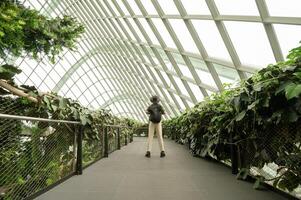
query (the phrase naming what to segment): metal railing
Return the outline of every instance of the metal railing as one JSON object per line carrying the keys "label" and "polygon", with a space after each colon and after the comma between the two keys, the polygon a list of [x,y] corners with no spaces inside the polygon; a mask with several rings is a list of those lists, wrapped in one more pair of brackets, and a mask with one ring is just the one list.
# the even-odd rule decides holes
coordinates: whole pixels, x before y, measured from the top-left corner
{"label": "metal railing", "polygon": [[[257,179],[261,179],[268,188],[275,188],[282,191],[287,194],[289,199],[294,199],[294,197],[301,199],[301,172],[300,168],[301,164],[301,145],[300,141],[301,125],[297,123],[286,127],[274,126],[267,130],[259,130],[263,133],[261,137],[253,138],[248,138],[244,140],[238,141],[234,139],[234,133],[230,133],[227,139],[230,143],[225,143],[222,141],[220,146],[215,146],[219,153],[223,153],[227,159],[222,160],[218,160],[217,157],[209,157],[215,159],[231,167],[232,174],[236,174],[240,173],[240,177],[246,178],[251,177]],[[195,143],[191,146],[191,140],[182,132],[171,127],[165,126],[165,134],[171,139],[184,144],[195,154]],[[280,182],[276,182],[280,176],[286,175],[290,178],[279,178]],[[286,189],[281,189],[284,185]],[[200,144],[202,141],[198,141]]]}
{"label": "metal railing", "polygon": [[[47,191],[58,184],[72,176],[82,174],[83,169],[94,163],[102,158],[110,156],[109,154],[132,141],[133,130],[129,127],[114,125],[99,125],[95,124],[92,128],[87,129],[78,122],[73,121],[57,120],[2,114],[0,116],[0,200],[7,200],[32,199]],[[93,138],[90,138],[92,129]]]}

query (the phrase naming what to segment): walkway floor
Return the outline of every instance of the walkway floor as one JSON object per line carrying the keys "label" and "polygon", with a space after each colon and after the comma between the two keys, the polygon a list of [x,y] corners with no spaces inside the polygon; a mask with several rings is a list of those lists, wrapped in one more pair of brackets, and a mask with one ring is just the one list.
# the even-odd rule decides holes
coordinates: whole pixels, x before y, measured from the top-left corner
{"label": "walkway floor", "polygon": [[134,138],[134,142],[125,147],[120,150],[110,154],[108,158],[103,159],[84,170],[83,175],[79,176],[74,176],[36,199],[43,200],[113,200],[222,200],[281,200],[285,198],[271,191],[257,191],[252,188],[252,184],[247,182],[236,180],[235,176],[231,175],[231,169],[216,163],[193,157],[185,147],[169,140],[165,141],[167,157],[163,158],[159,157],[158,143],[155,138],[151,159],[144,157],[146,142],[146,138]]}

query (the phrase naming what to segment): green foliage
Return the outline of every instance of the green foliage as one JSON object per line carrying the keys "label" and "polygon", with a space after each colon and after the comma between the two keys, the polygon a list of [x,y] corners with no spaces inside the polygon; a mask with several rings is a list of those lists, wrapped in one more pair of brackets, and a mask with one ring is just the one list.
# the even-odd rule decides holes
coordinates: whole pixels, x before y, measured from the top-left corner
{"label": "green foliage", "polygon": [[56,56],[65,48],[74,49],[75,47],[76,40],[84,30],[83,26],[77,22],[74,18],[67,16],[63,16],[63,18],[57,17],[53,19],[50,19],[42,15],[37,11],[32,9],[26,8],[20,4],[15,4],[10,1],[0,1],[0,58],[5,59],[9,56],[20,56],[24,53],[33,57],[36,58],[43,54],[48,56],[53,63]]}
{"label": "green foliage", "polygon": [[0,78],[3,79],[7,80],[12,81],[12,78],[17,74],[21,73],[22,71],[16,67],[11,65],[6,64],[1,66],[0,67]]}
{"label": "green foliage", "polygon": [[[169,130],[168,135],[180,142],[189,143],[192,153],[203,157],[209,156],[222,161],[228,161],[231,159],[230,150],[230,144],[236,144],[239,150],[240,166],[242,170],[239,176],[246,177],[251,167],[255,167],[260,169],[269,163],[275,163],[282,169],[277,171],[277,175],[273,180],[275,186],[291,191],[298,187],[301,183],[301,133],[299,124],[301,120],[301,45],[299,47],[292,49],[287,57],[287,61],[268,66],[241,83],[239,87],[232,89],[226,89],[221,93],[213,95],[181,115],[163,123]],[[260,182],[264,181],[265,177],[259,176],[254,186],[256,188],[260,187]]]}
{"label": "green foliage", "polygon": [[[0,176],[0,186],[3,191],[0,195],[0,199],[24,199],[35,192],[52,184],[73,171],[74,157],[74,134],[79,127],[59,123],[37,122],[24,122],[17,120],[0,120]],[[83,160],[85,164],[96,160],[101,157],[102,131],[105,124],[116,124],[129,127],[122,131],[122,138],[127,134],[131,134],[131,127],[138,126],[136,121],[129,119],[118,118],[103,110],[92,111],[69,98],[65,98],[53,93],[41,93],[33,86],[17,86],[12,78],[22,71],[11,65],[5,64],[0,67],[0,79],[4,80],[9,84],[19,90],[23,90],[26,94],[37,99],[39,103],[35,103],[24,97],[16,97],[7,90],[0,87],[0,113],[63,120],[78,121],[85,126],[83,140]],[[49,19],[36,11],[24,7],[19,1],[3,0],[0,3],[0,58],[5,60],[16,56],[28,55],[36,59],[40,58],[45,54],[53,63],[56,56],[65,48],[74,49],[76,40],[83,31],[83,26],[74,19],[68,16],[61,18]],[[30,134],[24,137],[24,133]]]}

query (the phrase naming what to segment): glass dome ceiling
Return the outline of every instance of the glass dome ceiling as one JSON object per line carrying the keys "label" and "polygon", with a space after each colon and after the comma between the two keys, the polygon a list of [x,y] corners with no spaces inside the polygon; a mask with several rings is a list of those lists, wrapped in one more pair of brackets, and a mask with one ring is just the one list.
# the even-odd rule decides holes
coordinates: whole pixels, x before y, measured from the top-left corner
{"label": "glass dome ceiling", "polygon": [[222,90],[223,83],[232,83],[248,77],[257,70],[277,61],[282,61],[289,50],[297,45],[300,39],[301,31],[301,4],[300,0],[198,0],[61,0],[26,0],[24,5],[40,10],[43,14],[53,17],[67,14],[75,17],[85,25],[86,31],[79,42],[77,51],[65,51],[55,64],[50,64],[46,61],[36,61],[29,58],[20,58],[14,61],[24,72],[16,77],[17,83],[37,86],[40,91],[53,91],[63,96],[76,99],[83,105],[94,109],[101,108],[110,109],[113,114],[134,118],[141,121],[147,121],[145,110],[149,103],[149,97],[154,94],[159,95],[167,114],[165,118],[169,118],[194,105],[210,94]]}

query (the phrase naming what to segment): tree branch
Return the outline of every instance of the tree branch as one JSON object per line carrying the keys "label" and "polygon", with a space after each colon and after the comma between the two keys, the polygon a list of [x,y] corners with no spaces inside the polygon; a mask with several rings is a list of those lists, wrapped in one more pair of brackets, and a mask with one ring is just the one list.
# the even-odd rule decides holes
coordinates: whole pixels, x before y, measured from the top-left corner
{"label": "tree branch", "polygon": [[5,81],[6,80],[0,79],[0,87],[2,87],[7,90],[13,94],[18,95],[16,96],[24,97],[33,102],[38,103],[38,100],[34,97],[33,97],[21,90],[17,88],[12,86]]}

